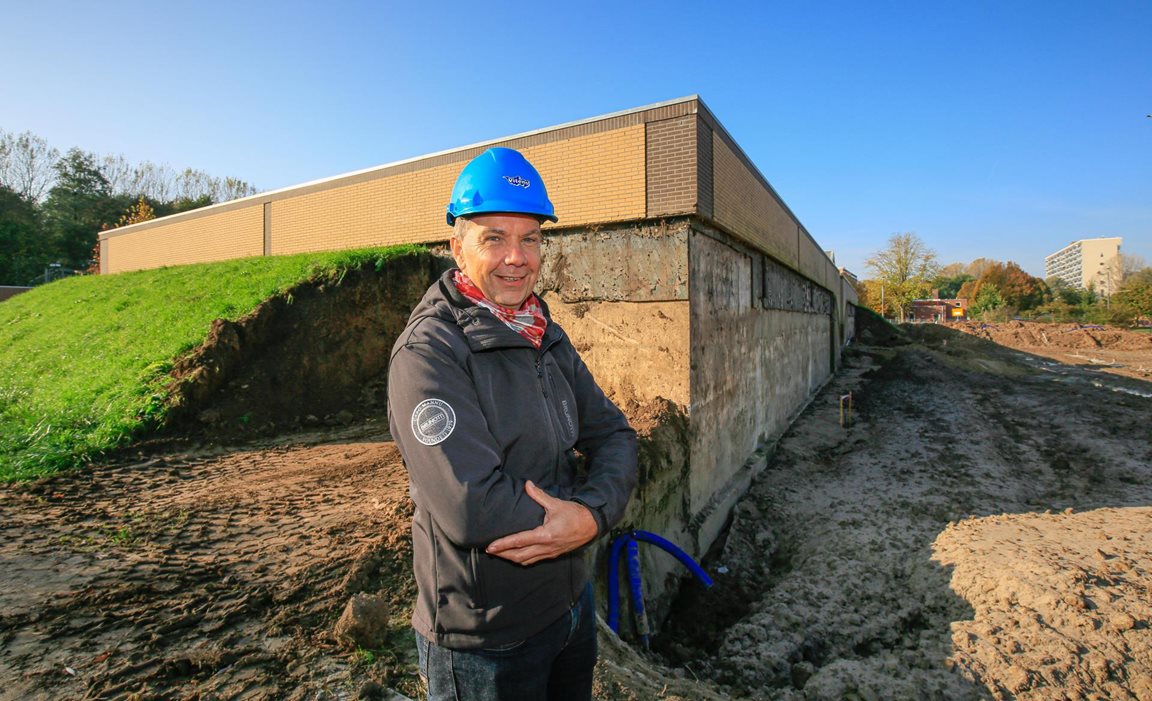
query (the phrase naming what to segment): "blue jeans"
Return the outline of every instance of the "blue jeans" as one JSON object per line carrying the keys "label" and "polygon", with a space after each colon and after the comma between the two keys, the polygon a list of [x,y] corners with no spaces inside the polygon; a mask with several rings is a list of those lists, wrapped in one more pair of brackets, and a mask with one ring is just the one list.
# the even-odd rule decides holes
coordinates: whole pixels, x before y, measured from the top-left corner
{"label": "blue jeans", "polygon": [[542,631],[520,642],[497,649],[455,650],[442,647],[416,633],[421,676],[428,682],[428,701],[587,701],[591,699],[593,675],[597,654],[595,607],[593,590],[590,583],[572,609]]}

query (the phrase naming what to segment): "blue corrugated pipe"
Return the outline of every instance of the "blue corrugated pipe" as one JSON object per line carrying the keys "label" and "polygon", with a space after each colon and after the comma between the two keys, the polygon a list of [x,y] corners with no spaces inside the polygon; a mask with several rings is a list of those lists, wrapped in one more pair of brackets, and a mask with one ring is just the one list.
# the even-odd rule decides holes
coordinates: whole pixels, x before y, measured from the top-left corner
{"label": "blue corrugated pipe", "polygon": [[620,604],[619,599],[619,562],[622,551],[627,548],[627,569],[634,613],[637,623],[637,631],[644,646],[648,648],[650,632],[643,596],[639,557],[638,540],[656,545],[677,558],[705,587],[710,588],[713,584],[711,577],[688,555],[680,548],[661,536],[642,530],[635,530],[618,536],[612,543],[609,559],[608,604],[608,622],[611,629],[619,635]]}

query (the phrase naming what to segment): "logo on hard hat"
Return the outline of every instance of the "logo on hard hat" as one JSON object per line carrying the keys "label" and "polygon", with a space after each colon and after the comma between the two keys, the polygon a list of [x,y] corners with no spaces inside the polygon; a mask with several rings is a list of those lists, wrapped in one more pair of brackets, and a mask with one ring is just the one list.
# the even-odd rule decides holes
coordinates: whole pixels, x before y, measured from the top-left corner
{"label": "logo on hard hat", "polygon": [[510,185],[520,187],[526,188],[530,187],[530,181],[520,176],[508,176],[502,176]]}

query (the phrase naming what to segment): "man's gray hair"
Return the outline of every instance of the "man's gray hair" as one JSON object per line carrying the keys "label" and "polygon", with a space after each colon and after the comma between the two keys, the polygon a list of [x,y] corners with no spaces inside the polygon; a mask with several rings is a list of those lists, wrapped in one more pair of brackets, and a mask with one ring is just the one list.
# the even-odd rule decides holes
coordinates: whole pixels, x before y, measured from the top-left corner
{"label": "man's gray hair", "polygon": [[453,226],[453,237],[463,242],[463,240],[468,229],[469,221],[466,217],[460,216],[455,219]]}

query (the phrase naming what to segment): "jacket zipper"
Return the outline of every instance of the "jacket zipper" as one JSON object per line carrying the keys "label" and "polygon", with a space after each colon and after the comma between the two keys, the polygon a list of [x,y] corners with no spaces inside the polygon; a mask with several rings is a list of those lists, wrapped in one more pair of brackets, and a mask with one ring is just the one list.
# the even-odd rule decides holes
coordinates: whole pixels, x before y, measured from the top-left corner
{"label": "jacket zipper", "polygon": [[487,608],[487,598],[484,590],[484,586],[481,580],[480,556],[478,548],[472,548],[470,551],[470,563],[475,591],[475,604],[477,608]]}
{"label": "jacket zipper", "polygon": [[[556,427],[560,418],[555,411],[554,402],[549,399],[548,389],[547,385],[549,380],[544,377],[546,370],[543,363],[544,352],[547,348],[542,348],[539,352],[535,361],[539,386],[544,403],[549,424],[548,432],[551,439],[552,454],[557,454],[559,450],[559,441]],[[567,562],[569,605],[570,610],[575,606],[574,600],[575,568],[574,558],[569,555],[564,558]],[[557,460],[553,467],[553,483],[558,485],[560,481],[558,473],[561,461]]]}
{"label": "jacket zipper", "polygon": [[[538,353],[535,363],[539,387],[544,404],[548,423],[548,434],[550,439],[551,453],[555,455],[559,449],[559,442],[556,432],[556,422],[555,409],[549,395],[543,360],[543,351]],[[552,474],[553,484],[559,484],[558,470],[559,466],[558,460],[553,466]]]}

